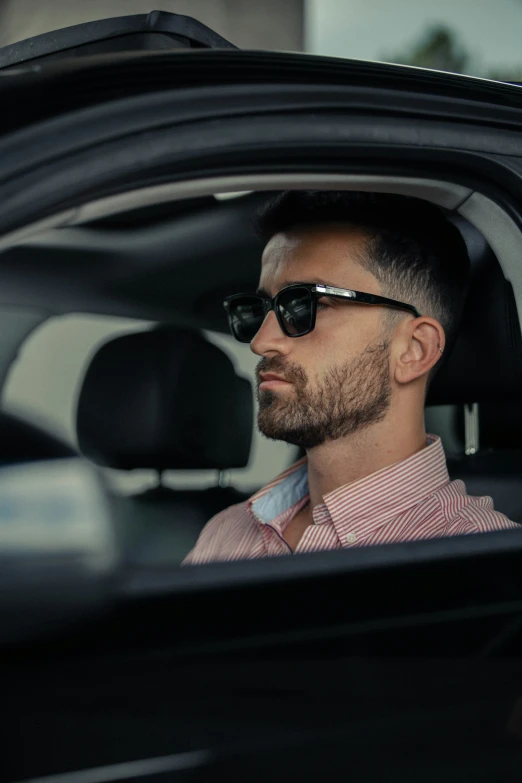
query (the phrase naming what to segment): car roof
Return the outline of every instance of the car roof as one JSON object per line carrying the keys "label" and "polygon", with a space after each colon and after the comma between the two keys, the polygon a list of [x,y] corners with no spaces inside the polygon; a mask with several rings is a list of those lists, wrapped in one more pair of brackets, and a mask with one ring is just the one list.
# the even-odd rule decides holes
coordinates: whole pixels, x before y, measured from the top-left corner
{"label": "car roof", "polygon": [[0,133],[8,133],[29,124],[73,110],[139,94],[145,85],[150,92],[181,87],[252,83],[308,85],[393,87],[423,95],[444,95],[454,99],[487,103],[494,113],[496,107],[522,107],[522,89],[518,85],[404,65],[322,56],[298,52],[258,51],[241,50],[192,17],[160,11],[105,19],[56,30],[0,48],[0,97],[3,107],[3,119]]}

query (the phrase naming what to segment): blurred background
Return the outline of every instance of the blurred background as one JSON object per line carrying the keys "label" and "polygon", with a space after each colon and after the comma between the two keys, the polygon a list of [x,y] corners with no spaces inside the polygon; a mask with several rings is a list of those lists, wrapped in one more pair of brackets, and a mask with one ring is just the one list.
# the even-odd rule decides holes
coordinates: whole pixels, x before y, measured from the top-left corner
{"label": "blurred background", "polygon": [[503,80],[522,80],[522,0],[337,0],[193,0],[91,0],[84,2],[69,0],[0,0],[0,46],[55,29],[103,18],[159,10],[191,15],[240,47],[309,51],[316,54],[395,62]]}
{"label": "blurred background", "polygon": [[[75,0],[0,0],[0,46],[63,27],[104,18],[161,10],[191,15],[240,47],[303,51],[323,55],[386,61],[509,81],[522,81],[522,0],[376,0],[196,0],[91,0],[84,2]],[[71,444],[75,444],[75,412],[78,390],[90,358],[101,343],[121,332],[147,328],[149,324],[122,319],[79,314],[51,318],[36,329],[23,346],[10,374],[3,396],[3,407],[50,427]],[[244,489],[261,485],[287,466],[291,457],[288,445],[266,441],[256,434],[249,468],[232,476],[233,483]],[[230,354],[240,372],[252,379],[257,359],[249,350],[223,335],[210,335],[214,340]],[[169,477],[174,484],[213,483],[214,476],[188,475]],[[120,476],[120,481],[134,490],[137,480],[147,481],[147,476]]]}

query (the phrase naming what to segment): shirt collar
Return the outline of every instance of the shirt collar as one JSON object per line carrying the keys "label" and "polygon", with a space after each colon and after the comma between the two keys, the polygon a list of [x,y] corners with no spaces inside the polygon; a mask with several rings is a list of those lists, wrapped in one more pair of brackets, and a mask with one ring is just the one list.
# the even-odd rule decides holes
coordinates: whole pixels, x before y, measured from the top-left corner
{"label": "shirt collar", "polygon": [[[445,454],[439,437],[428,435],[428,445],[412,456],[361,479],[337,488],[323,497],[324,505],[314,508],[314,517],[321,516],[321,510],[326,507],[341,540],[348,530],[356,534],[359,541],[402,512],[417,504],[449,482]],[[260,522],[267,524],[280,514],[296,504],[308,494],[307,461],[305,457],[292,466],[255,494],[248,502],[249,509]]]}
{"label": "shirt collar", "polygon": [[428,445],[408,458],[380,470],[355,482],[342,486],[327,494],[323,499],[341,540],[346,532],[355,533],[359,542],[390,520],[419,503],[450,482],[445,456],[440,437],[428,435]]}
{"label": "shirt collar", "polygon": [[258,492],[247,502],[251,511],[258,520],[264,524],[268,524],[278,516],[296,504],[308,494],[308,484],[307,463],[306,456],[281,474],[269,484]]}

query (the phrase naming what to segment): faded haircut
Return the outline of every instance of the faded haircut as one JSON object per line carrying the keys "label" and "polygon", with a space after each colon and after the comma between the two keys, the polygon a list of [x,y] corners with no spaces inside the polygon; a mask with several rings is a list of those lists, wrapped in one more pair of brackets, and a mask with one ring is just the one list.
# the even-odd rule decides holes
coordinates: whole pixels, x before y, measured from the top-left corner
{"label": "faded haircut", "polygon": [[[304,226],[309,229],[316,225],[341,224],[360,230],[367,238],[365,253],[357,259],[380,283],[383,295],[415,306],[420,313],[435,318],[444,329],[447,347],[453,343],[459,324],[469,280],[469,259],[465,243],[459,231],[438,207],[421,199],[393,194],[352,191],[302,191],[296,190],[277,193],[266,201],[256,216],[256,229],[259,236],[267,243],[275,234]],[[386,323],[393,325],[399,316],[393,311],[386,310]]]}

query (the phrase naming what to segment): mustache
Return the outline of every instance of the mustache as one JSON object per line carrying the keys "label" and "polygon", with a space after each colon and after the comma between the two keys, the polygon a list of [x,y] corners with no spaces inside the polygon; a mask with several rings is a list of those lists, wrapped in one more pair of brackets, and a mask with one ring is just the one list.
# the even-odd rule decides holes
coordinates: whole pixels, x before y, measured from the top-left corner
{"label": "mustache", "polygon": [[[300,365],[289,362],[281,357],[277,356],[272,358],[262,357],[256,367],[256,384],[258,389],[261,382],[259,376],[262,373],[273,373],[282,377],[289,382],[294,384],[298,392],[304,390],[308,384],[310,379],[308,373]],[[358,358],[359,362],[366,357],[375,354],[382,354],[388,352],[390,344],[389,340],[386,340],[369,344]]]}
{"label": "mustache", "polygon": [[290,382],[297,382],[303,379],[303,370],[297,366],[294,366],[277,357],[269,359],[264,356],[259,362],[256,368],[257,383],[260,383],[259,375],[262,373],[272,373],[280,375]]}

